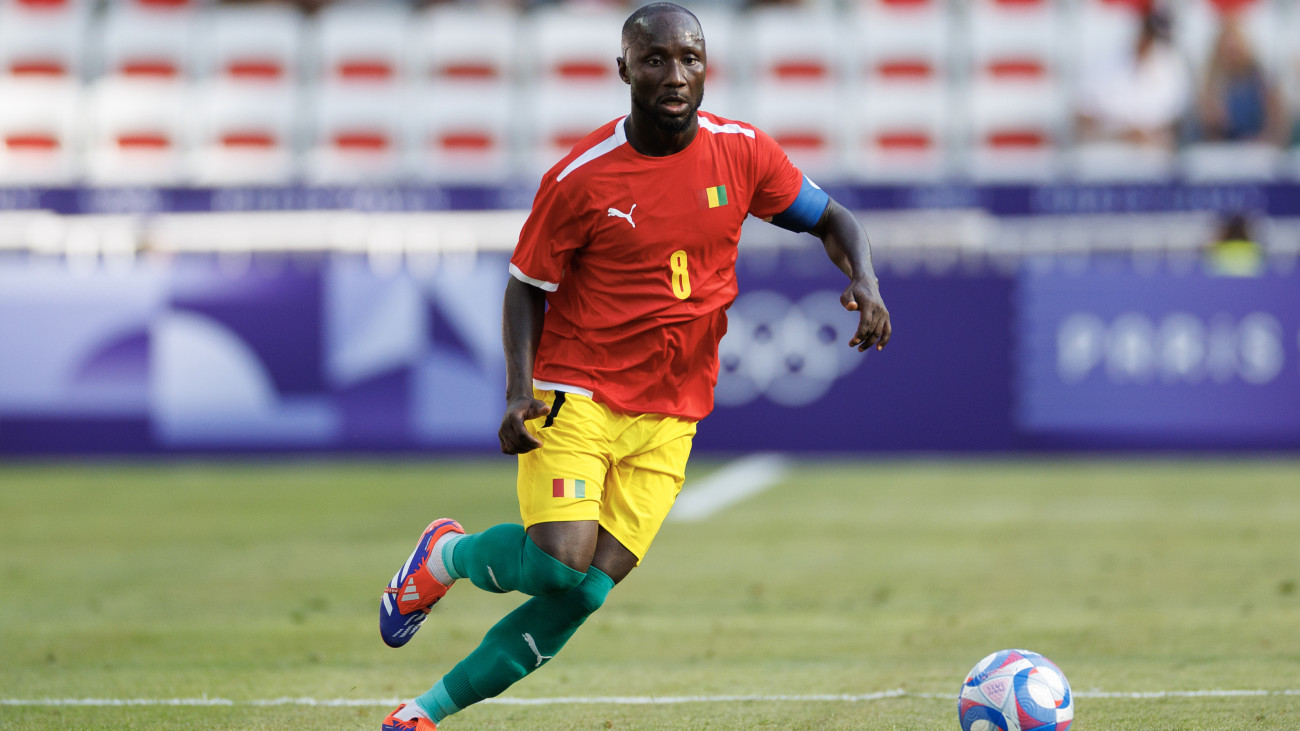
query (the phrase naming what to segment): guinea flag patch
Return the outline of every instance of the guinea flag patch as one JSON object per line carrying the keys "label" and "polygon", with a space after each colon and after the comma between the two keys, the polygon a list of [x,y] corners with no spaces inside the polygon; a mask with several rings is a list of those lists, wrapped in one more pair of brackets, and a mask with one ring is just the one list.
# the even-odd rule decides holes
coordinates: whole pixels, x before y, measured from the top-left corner
{"label": "guinea flag patch", "polygon": [[567,479],[555,478],[553,481],[553,497],[558,498],[572,498],[581,499],[585,498],[585,480],[579,479]]}
{"label": "guinea flag patch", "polygon": [[709,209],[724,206],[728,204],[726,185],[719,185],[705,189],[704,194],[705,201]]}

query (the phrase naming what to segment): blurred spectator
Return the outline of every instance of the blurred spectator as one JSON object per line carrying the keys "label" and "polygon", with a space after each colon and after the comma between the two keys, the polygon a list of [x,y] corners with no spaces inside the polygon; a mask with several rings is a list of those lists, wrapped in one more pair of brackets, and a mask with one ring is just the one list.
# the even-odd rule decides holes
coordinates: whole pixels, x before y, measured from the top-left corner
{"label": "blurred spectator", "polygon": [[1079,142],[1128,142],[1172,151],[1175,145],[1177,125],[1190,107],[1192,88],[1191,75],[1183,58],[1170,42],[1168,22],[1163,15],[1152,12],[1144,15],[1136,43],[1131,53],[1118,58],[1103,60],[1084,70],[1085,77],[1081,81],[1081,95],[1077,112]]}
{"label": "blurred spectator", "polygon": [[1216,239],[1205,248],[1207,270],[1221,276],[1235,276],[1248,277],[1257,276],[1262,272],[1264,260],[1262,246],[1251,237],[1247,217],[1243,214],[1238,213],[1227,216]]}
{"label": "blurred spectator", "polygon": [[1267,75],[1256,57],[1239,25],[1232,16],[1224,16],[1224,21],[1207,67],[1196,109],[1196,133],[1201,141],[1249,141],[1285,145],[1290,136],[1290,124],[1287,111],[1279,89]]}

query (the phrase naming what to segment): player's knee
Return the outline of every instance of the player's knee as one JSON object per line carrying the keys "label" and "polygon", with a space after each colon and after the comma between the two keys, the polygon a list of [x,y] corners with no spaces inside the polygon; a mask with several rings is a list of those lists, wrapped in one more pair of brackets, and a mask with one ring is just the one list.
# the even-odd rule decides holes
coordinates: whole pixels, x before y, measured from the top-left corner
{"label": "player's knee", "polygon": [[597,611],[603,604],[614,585],[613,581],[599,569],[592,567],[587,573],[582,582],[572,589],[566,596],[575,614],[585,617]]}
{"label": "player's knee", "polygon": [[586,574],[569,566],[544,551],[529,539],[526,543],[524,553],[524,571],[525,583],[521,588],[525,593],[535,596],[544,596],[565,593],[577,587],[584,579]]}

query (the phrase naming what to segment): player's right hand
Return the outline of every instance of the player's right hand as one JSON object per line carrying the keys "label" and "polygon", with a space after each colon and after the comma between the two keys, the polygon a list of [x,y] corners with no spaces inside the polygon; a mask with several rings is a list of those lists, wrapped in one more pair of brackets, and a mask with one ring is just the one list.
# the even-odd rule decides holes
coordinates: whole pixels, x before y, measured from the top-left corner
{"label": "player's right hand", "polygon": [[530,397],[512,400],[508,403],[499,432],[501,451],[506,454],[516,455],[525,453],[542,446],[542,442],[527,429],[526,422],[549,414],[550,409],[543,401]]}

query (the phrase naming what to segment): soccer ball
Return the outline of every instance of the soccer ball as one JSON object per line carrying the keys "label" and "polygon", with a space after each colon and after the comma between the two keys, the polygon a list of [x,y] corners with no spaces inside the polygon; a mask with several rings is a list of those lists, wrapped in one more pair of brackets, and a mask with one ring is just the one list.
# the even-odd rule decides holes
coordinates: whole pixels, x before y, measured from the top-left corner
{"label": "soccer ball", "polygon": [[990,654],[974,666],[963,684],[959,697],[959,718],[963,731],[1067,731],[1073,721],[1074,711],[1070,687],[1066,678],[1057,666],[1044,656],[1027,650],[1009,649]]}

